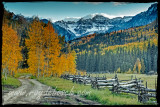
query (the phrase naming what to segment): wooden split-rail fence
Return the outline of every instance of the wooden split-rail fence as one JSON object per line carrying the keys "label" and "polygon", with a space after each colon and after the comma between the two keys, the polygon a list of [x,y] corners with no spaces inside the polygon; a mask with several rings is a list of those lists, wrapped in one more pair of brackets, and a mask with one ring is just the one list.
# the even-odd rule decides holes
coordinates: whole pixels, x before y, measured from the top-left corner
{"label": "wooden split-rail fence", "polygon": [[[137,79],[136,76],[134,80],[132,75],[130,80],[119,80],[117,74],[116,74],[114,78],[110,79],[107,79],[106,76],[100,77],[92,77],[89,75],[85,76],[77,75],[63,75],[60,77],[68,80],[72,80],[73,83],[77,83],[87,85],[91,85],[92,88],[97,89],[102,89],[106,87],[108,87],[112,92],[117,93],[121,93],[121,92],[125,93],[129,93],[134,94],[138,96],[138,101],[144,103],[148,102],[150,98],[156,98],[156,89],[151,89],[147,88],[147,81],[146,83],[146,87],[142,84],[143,82],[144,81],[140,79],[142,78]],[[150,100],[150,103],[158,103],[156,101],[152,101],[152,102]],[[156,81],[155,83],[155,88],[156,86]]]}

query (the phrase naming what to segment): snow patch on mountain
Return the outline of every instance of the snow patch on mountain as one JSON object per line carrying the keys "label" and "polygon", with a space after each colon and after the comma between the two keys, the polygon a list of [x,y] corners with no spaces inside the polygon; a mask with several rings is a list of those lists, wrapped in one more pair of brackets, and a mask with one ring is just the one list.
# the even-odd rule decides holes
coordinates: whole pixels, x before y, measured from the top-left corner
{"label": "snow patch on mountain", "polygon": [[110,19],[117,17],[118,16],[111,15],[104,13],[93,13],[95,14],[90,14],[83,17],[82,18],[86,20],[87,19],[91,19],[97,15],[100,15]]}
{"label": "snow patch on mountain", "polygon": [[79,17],[68,17],[64,19],[62,20],[66,22],[71,21],[76,22],[81,18]]}
{"label": "snow patch on mountain", "polygon": [[131,27],[140,26],[148,24],[156,19],[158,15],[157,8],[157,4],[154,4],[150,6],[147,11],[142,12],[134,16],[128,16],[118,17],[111,15],[106,14],[104,13],[100,13],[90,14],[85,16],[81,18],[67,18],[63,20],[55,22],[54,25],[57,26],[57,31],[60,29],[59,33],[62,35],[65,35],[66,39],[67,37],[66,41],[71,40],[78,37],[85,36],[89,34],[106,32],[110,32],[120,30],[126,29]]}
{"label": "snow patch on mountain", "polygon": [[131,17],[123,17],[125,22],[127,22],[133,18]]}
{"label": "snow patch on mountain", "polygon": [[74,36],[81,36],[81,34],[79,34],[74,30],[76,27],[76,25],[74,24],[68,24],[68,29],[76,35]]}

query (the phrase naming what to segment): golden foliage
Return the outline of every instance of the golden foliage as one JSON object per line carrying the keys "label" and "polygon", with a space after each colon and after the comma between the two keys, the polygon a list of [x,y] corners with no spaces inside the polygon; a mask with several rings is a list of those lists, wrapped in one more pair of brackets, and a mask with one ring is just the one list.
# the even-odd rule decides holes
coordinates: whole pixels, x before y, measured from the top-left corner
{"label": "golden foliage", "polygon": [[76,70],[76,65],[75,61],[76,55],[75,51],[70,51],[70,49],[68,54],[64,54],[60,53],[61,48],[61,44],[59,42],[58,36],[55,32],[51,23],[52,22],[47,22],[49,23],[45,26],[44,27],[41,21],[35,19],[32,24],[31,23],[30,29],[28,32],[29,39],[27,40],[26,41],[26,45],[29,50],[28,54],[29,56],[28,62],[29,66],[29,72],[38,77],[41,76],[45,76],[43,77],[50,76],[61,76],[66,71],[71,74],[75,74]]}
{"label": "golden foliage", "polygon": [[2,36],[3,34],[2,39],[2,65],[3,73],[7,71],[3,70],[6,68],[7,70],[8,68],[9,74],[14,75],[16,72],[17,74],[18,64],[18,63],[21,59],[22,61],[21,48],[20,46],[19,48],[19,43],[20,39],[19,39],[17,34],[16,31],[15,31],[10,27],[6,24],[3,24],[2,29]]}
{"label": "golden foliage", "polygon": [[136,61],[133,69],[133,70],[135,74],[136,70],[139,75],[141,72],[141,70],[142,66],[139,58],[138,57]]}

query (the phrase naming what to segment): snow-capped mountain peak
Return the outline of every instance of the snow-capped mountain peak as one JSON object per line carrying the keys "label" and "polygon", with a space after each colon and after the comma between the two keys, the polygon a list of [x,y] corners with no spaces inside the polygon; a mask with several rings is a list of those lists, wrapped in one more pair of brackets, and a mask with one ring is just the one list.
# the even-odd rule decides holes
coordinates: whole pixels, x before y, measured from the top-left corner
{"label": "snow-capped mountain peak", "polygon": [[94,14],[91,14],[87,15],[81,18],[86,19],[91,19],[96,15]]}
{"label": "snow-capped mountain peak", "polygon": [[95,14],[90,14],[83,17],[81,18],[86,19],[91,19],[97,15],[98,15],[111,19],[116,17],[117,16],[107,14],[105,13],[93,13]]}
{"label": "snow-capped mountain peak", "polygon": [[66,22],[71,21],[76,22],[81,18],[79,17],[68,17],[64,19],[62,20]]}
{"label": "snow-capped mountain peak", "polygon": [[104,13],[100,13],[90,14],[85,16],[81,18],[67,18],[63,20],[55,22],[54,25],[54,26],[59,34],[61,35],[65,35],[65,40],[68,41],[79,37],[89,35],[87,34],[100,33],[104,33],[109,32],[126,29],[132,27],[145,25],[150,23],[156,19],[158,15],[157,8],[157,4],[154,4],[150,6],[147,11],[142,12],[134,16],[128,16],[118,17],[111,15],[106,14]]}

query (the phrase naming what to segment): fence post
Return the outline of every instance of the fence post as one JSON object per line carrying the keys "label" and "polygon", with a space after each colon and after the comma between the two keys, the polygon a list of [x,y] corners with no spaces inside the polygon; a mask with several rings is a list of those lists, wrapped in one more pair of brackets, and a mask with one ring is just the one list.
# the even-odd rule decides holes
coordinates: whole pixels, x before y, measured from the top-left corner
{"label": "fence post", "polygon": [[73,84],[75,80],[75,75],[74,75],[72,80]]}
{"label": "fence post", "polygon": [[[145,88],[140,89],[141,88],[139,84],[139,89],[138,97],[140,102],[144,103],[148,101],[149,100],[148,96],[144,95],[148,93],[149,92],[145,90]],[[147,90],[147,80],[146,82],[146,88]]]}
{"label": "fence post", "polygon": [[146,82],[146,89],[147,87],[147,80]]}
{"label": "fence post", "polygon": [[115,92],[115,80],[113,83],[112,92]]}
{"label": "fence post", "polygon": [[98,89],[99,89],[98,82],[97,83],[98,78],[96,78],[95,83],[95,88]]}
{"label": "fence post", "polygon": [[[145,90],[145,88],[143,88],[144,90],[141,92],[143,100],[142,98],[142,102],[144,103],[146,102],[150,99],[148,98],[150,97],[142,95],[144,94],[148,94],[148,92],[149,91]],[[146,82],[146,88],[147,90],[147,80]]]}
{"label": "fence post", "polygon": [[155,77],[155,88],[157,91],[157,82]]}
{"label": "fence post", "polygon": [[105,81],[107,79],[105,74]]}
{"label": "fence post", "polygon": [[84,77],[83,82],[83,84],[86,85],[86,79]]}
{"label": "fence post", "polygon": [[118,77],[116,79],[116,84],[117,82],[116,87],[116,93],[119,93],[118,88],[119,84]]}
{"label": "fence post", "polygon": [[141,102],[142,102],[142,97],[140,88],[138,84],[138,82],[136,76],[135,77],[136,83],[138,90],[138,101]]}
{"label": "fence post", "polygon": [[117,74],[115,74],[115,81],[113,83],[112,91],[118,93],[118,84],[119,86]]}
{"label": "fence post", "polygon": [[93,89],[93,80],[91,78],[91,86]]}
{"label": "fence post", "polygon": [[131,75],[131,80],[133,80],[133,75]]}

